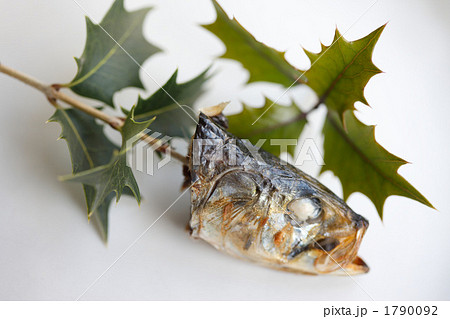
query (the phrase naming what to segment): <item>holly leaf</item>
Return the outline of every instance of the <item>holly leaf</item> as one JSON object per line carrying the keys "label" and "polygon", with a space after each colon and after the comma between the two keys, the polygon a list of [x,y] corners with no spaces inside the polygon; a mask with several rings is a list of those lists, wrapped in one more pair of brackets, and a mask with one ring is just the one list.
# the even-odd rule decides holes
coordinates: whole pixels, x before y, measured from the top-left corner
{"label": "holly leaf", "polygon": [[[93,215],[96,220],[102,237],[105,242],[107,242],[108,237],[109,225],[109,210],[111,203],[115,196],[114,192],[111,192],[99,206]],[[87,186],[92,188],[94,188],[91,186]]]}
{"label": "holly leaf", "polygon": [[359,121],[354,115],[352,110],[344,113],[346,126],[345,130],[336,112],[329,113],[323,129],[324,139],[324,160],[326,165],[322,167],[321,173],[330,169],[341,181],[345,200],[354,192],[360,192],[366,195],[374,204],[381,218],[383,214],[383,207],[387,197],[393,195],[408,197],[432,208],[432,204],[409,183],[397,173],[398,168],[407,162],[389,152],[376,142],[374,132],[374,126],[367,126]]}
{"label": "holly leaf", "polygon": [[71,175],[61,177],[61,180],[77,182],[90,186],[91,192],[87,198],[91,199],[89,207],[91,212],[99,210],[99,218],[103,227],[107,232],[107,206],[112,199],[111,193],[115,194],[117,203],[123,193],[131,192],[139,204],[140,202],[140,194],[139,189],[131,169],[127,164],[126,159],[127,152],[133,147],[134,143],[138,140],[139,134],[145,130],[154,119],[143,122],[136,122],[134,119],[134,114],[132,109],[121,130],[122,136],[122,146],[119,150],[115,149],[109,161],[102,165],[93,167],[86,170],[78,171]]}
{"label": "holly leaf", "polygon": [[[49,122],[58,122],[62,128],[60,139],[65,139],[68,146],[72,164],[72,173],[74,174],[100,166],[107,164],[111,161],[112,155],[120,149],[108,139],[104,133],[104,126],[96,123],[94,118],[76,109],[66,109],[58,108],[49,120]],[[107,196],[102,203],[99,204],[97,209],[93,211],[93,204],[95,196],[95,188],[87,184],[83,184],[83,190],[85,195],[88,213],[88,217],[94,216],[98,221],[102,236],[106,241],[108,225],[107,220],[110,203],[114,195],[113,193]]]}
{"label": "holly leaf", "polygon": [[81,111],[72,108],[68,109],[58,108],[47,122],[57,122],[63,127],[59,139],[65,139],[68,145],[71,157],[73,174],[98,166],[103,165],[109,162],[113,153],[119,148],[109,140],[103,132],[104,126],[96,123],[94,118]]}
{"label": "holly leaf", "polygon": [[226,13],[216,1],[212,1],[217,14],[217,20],[212,24],[202,26],[222,40],[226,47],[226,52],[220,57],[232,59],[239,61],[250,73],[249,82],[265,81],[279,83],[287,87],[290,86],[299,79],[301,73],[286,61],[284,57],[284,52],[280,52],[258,41],[246,30],[239,23],[236,19],[230,19]]}
{"label": "holly leaf", "polygon": [[[255,108],[244,105],[242,112],[234,115],[228,116],[229,124],[229,131],[240,138],[247,139],[254,145],[258,143],[261,139],[266,139],[261,148],[279,157],[281,149],[280,147],[281,139],[298,139],[306,123],[306,119],[303,112],[293,103],[289,106],[275,104],[270,100],[266,98],[265,105],[261,108]],[[294,157],[296,145],[287,144],[287,152]]]}
{"label": "holly leaf", "polygon": [[157,47],[147,42],[142,33],[143,22],[150,8],[129,12],[124,9],[123,0],[116,0],[99,25],[95,24],[86,16],[87,38],[85,48],[81,57],[75,59],[79,70],[73,80],[67,86],[77,94],[104,102],[113,107],[113,97],[114,93],[126,87],[134,87],[143,88],[139,75],[139,65],[152,55],[160,51]]}
{"label": "holly leaf", "polygon": [[305,73],[307,80],[307,84],[316,92],[320,99],[320,101],[325,103],[329,109],[337,111],[342,118],[345,111],[354,109],[354,103],[359,101],[367,105],[369,105],[364,96],[364,88],[371,77],[381,72],[372,62],[372,55],[374,47],[382,32],[385,26],[385,24],[365,37],[355,41],[349,42],[344,39],[336,28],[334,40],[330,46],[326,46],[322,44],[322,49],[320,53],[314,53],[304,50],[311,61],[312,67]]}
{"label": "holly leaf", "polygon": [[173,137],[181,137],[190,138],[192,135],[192,131],[196,124],[196,115],[192,107],[193,103],[203,92],[204,83],[209,79],[206,75],[209,69],[207,69],[195,78],[187,82],[180,84],[177,83],[177,79],[178,71],[175,71],[169,80],[157,91],[147,99],[143,99],[139,97],[137,104],[134,110],[135,119],[139,121],[145,121],[156,116],[154,123],[152,123],[152,130]]}

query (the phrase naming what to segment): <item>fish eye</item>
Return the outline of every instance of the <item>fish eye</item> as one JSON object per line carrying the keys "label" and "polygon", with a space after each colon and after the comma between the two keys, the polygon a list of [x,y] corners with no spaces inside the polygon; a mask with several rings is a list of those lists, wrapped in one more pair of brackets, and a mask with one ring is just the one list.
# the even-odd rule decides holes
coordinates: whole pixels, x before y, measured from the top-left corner
{"label": "fish eye", "polygon": [[296,221],[301,222],[308,221],[312,221],[320,216],[322,211],[322,206],[319,199],[315,198],[298,198],[300,199],[295,199],[290,202],[287,207],[288,211],[291,212],[291,217],[295,218]]}

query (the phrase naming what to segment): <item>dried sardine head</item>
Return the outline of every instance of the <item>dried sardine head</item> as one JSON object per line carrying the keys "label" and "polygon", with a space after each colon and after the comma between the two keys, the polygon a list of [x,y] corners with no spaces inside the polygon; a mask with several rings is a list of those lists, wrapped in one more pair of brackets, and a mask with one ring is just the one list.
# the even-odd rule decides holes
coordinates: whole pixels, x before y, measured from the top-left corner
{"label": "dried sardine head", "polygon": [[338,197],[315,179],[269,153],[261,150],[255,151],[250,144],[233,136],[207,116],[200,113],[199,122],[190,147],[190,162],[189,169],[193,183],[191,190],[191,216],[190,225],[193,237],[202,238],[217,248],[237,257],[251,260],[274,268],[311,274],[355,274],[367,272],[368,266],[356,255],[363,236],[368,226],[367,220],[354,212]]}

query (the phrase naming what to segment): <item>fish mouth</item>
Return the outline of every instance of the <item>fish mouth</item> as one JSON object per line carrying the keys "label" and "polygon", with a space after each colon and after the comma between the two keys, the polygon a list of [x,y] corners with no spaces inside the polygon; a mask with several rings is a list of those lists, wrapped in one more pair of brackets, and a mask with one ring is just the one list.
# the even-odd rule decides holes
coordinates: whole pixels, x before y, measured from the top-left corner
{"label": "fish mouth", "polygon": [[314,247],[319,254],[314,263],[314,267],[317,272],[321,274],[331,274],[353,275],[367,273],[369,269],[368,265],[359,257],[357,255],[362,239],[368,227],[368,221],[361,217],[356,221],[354,223],[354,230],[350,235],[337,238],[332,236],[324,238],[314,243]]}

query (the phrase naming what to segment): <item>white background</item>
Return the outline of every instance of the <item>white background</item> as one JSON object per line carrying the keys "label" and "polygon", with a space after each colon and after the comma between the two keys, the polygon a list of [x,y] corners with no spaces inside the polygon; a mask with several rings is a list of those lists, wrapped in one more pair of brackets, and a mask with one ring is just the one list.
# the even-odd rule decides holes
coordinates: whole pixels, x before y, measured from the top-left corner
{"label": "white background", "polygon": [[[371,267],[371,273],[353,279],[346,277],[312,277],[274,271],[221,254],[205,243],[190,239],[185,229],[189,216],[189,195],[185,194],[81,299],[98,300],[270,299],[281,300],[371,300],[414,299],[450,299],[449,255],[450,245],[449,186],[449,137],[450,5],[445,0],[399,1],[380,0],[367,11],[374,1],[307,1],[303,0],[253,1],[221,0],[221,4],[260,40],[280,50],[287,50],[288,61],[305,70],[309,63],[300,46],[316,52],[320,49],[319,40],[329,45],[336,25],[348,40],[358,39],[389,20],[374,52],[374,63],[385,72],[370,81],[365,92],[372,109],[358,104],[358,117],[368,124],[377,124],[376,135],[378,141],[390,151],[412,163],[401,168],[399,172],[428,198],[439,211],[433,210],[411,200],[399,197],[390,197],[385,204],[383,223],[379,218],[372,203],[362,194],[352,194],[348,205],[371,221],[359,253]],[[152,176],[136,173],[144,199],[140,209],[132,198],[123,198],[118,206],[111,209],[109,244],[105,246],[92,224],[87,222],[82,191],[79,185],[58,182],[57,176],[71,172],[66,142],[56,140],[61,130],[57,124],[45,124],[53,110],[40,93],[0,74],[1,121],[0,130],[0,188],[0,300],[72,300],[78,298],[178,196],[182,179],[180,166],[174,162]],[[13,2],[0,0],[0,61],[49,83],[70,81],[77,69],[72,57],[81,55],[85,38],[84,12],[72,0],[42,1],[25,0]],[[214,58],[224,52],[224,46],[213,36],[197,26],[216,19],[211,3],[205,0],[188,1],[128,0],[125,5],[130,9],[155,5],[144,25],[146,37],[165,50],[142,65],[162,85],[179,66],[181,82],[190,79],[212,63]],[[237,62],[224,60],[213,64],[216,75],[208,85],[209,92],[199,100],[199,107],[231,99],[231,112],[239,109],[241,100],[256,106],[262,104],[262,90],[274,100],[283,90],[278,86],[256,84],[243,88],[248,75]],[[148,92],[128,88],[116,95],[115,102],[125,106],[133,105],[139,92],[146,96],[157,89],[157,85],[141,71],[141,76]],[[100,20],[113,1],[78,1],[95,21]],[[290,97],[300,101],[305,110],[314,103],[313,95],[307,88],[292,90],[282,101],[288,103]],[[320,144],[319,132],[323,109],[310,117],[311,124],[302,137],[315,137]],[[340,183],[330,172],[319,179],[341,195]],[[315,176],[319,168],[306,164],[304,169]]]}

